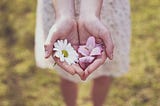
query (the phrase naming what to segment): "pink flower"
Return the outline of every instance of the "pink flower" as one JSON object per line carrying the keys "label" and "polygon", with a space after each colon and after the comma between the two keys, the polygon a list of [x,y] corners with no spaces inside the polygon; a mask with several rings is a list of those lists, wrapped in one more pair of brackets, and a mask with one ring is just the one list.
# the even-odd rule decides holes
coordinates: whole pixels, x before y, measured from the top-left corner
{"label": "pink flower", "polygon": [[86,43],[86,45],[79,46],[78,51],[78,52],[83,56],[79,58],[79,61],[83,63],[89,63],[93,62],[93,60],[97,57],[95,56],[101,55],[102,51],[102,46],[100,44],[96,44],[95,39],[94,37],[89,37]]}

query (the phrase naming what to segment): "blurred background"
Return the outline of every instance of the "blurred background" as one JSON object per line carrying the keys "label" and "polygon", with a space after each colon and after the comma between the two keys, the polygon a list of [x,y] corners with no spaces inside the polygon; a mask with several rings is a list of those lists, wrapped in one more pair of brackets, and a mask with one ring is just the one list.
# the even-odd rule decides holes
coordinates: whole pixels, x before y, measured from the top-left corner
{"label": "blurred background", "polygon": [[[54,70],[40,69],[35,66],[34,53],[34,38],[36,11],[36,0],[1,0],[0,3],[0,106],[64,106],[64,105],[59,87],[59,78]],[[160,106],[160,43],[160,0],[131,0],[132,20],[132,39],[130,59],[131,59],[131,64],[130,71],[124,77],[118,78],[114,80],[105,106]],[[91,82],[84,83],[80,84],[79,83],[80,89],[78,101],[79,106],[91,106],[90,95],[89,97],[90,92],[86,92],[90,88],[92,84]]]}

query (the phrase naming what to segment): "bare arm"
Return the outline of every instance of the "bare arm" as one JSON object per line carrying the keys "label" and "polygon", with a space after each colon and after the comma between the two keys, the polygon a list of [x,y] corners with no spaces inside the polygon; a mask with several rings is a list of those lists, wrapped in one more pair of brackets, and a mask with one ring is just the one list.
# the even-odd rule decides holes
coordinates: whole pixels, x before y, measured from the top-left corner
{"label": "bare arm", "polygon": [[[112,57],[113,53],[113,45],[112,40],[110,34],[108,30],[100,21],[100,14],[102,6],[103,0],[81,0],[80,13],[79,23],[79,27],[84,27],[82,28],[87,30],[86,31],[90,33],[91,35],[96,37],[97,38],[102,40],[106,48],[105,50],[108,58],[109,57],[110,59],[114,58]],[[80,43],[81,41],[81,37],[84,32],[83,31],[82,35],[80,31]],[[79,30],[81,30],[80,28]]]}
{"label": "bare arm", "polygon": [[111,36],[108,29],[101,23],[100,18],[100,14],[103,1],[104,0],[81,0],[80,12],[80,16],[78,22],[78,26],[79,34],[80,44],[84,44],[88,38],[88,37],[93,36],[96,38],[96,42],[98,43],[102,43],[102,41],[104,46],[105,46],[104,50],[102,54],[103,55],[98,57],[88,66],[87,66],[85,70],[85,74],[83,78],[81,79],[85,79],[94,71],[105,62],[106,58],[112,59],[113,57],[113,50],[114,46],[112,41]]}
{"label": "bare arm", "polygon": [[[70,31],[72,28],[74,21],[73,23],[74,19],[74,0],[53,0],[53,3],[56,15],[56,19],[55,23],[51,28],[49,32],[48,36],[45,42],[45,47],[46,53],[45,58],[48,58],[52,53],[53,44],[54,44],[56,40],[60,39],[64,38],[62,39],[66,38],[67,33],[69,36]],[[65,26],[63,25],[68,24]]]}
{"label": "bare arm", "polygon": [[53,0],[53,3],[56,14],[56,18],[62,17],[66,17],[71,18],[69,17],[74,18],[74,0]]}
{"label": "bare arm", "polygon": [[89,16],[97,16],[99,18],[102,5],[103,1],[104,0],[81,0],[80,13],[80,17]]}
{"label": "bare arm", "polygon": [[[74,17],[75,13],[74,12],[74,0],[53,0],[53,3],[56,15],[56,19],[54,25],[50,28],[49,33],[46,40],[44,45],[45,51],[45,58],[47,58],[51,56],[54,52],[53,51],[54,42],[55,44],[56,40],[65,39],[67,39],[72,45],[76,50],[76,45],[80,44],[79,43],[78,39],[77,26],[76,21]],[[54,57],[54,59],[58,65],[66,71],[73,75],[73,74],[78,73],[80,75],[84,74],[83,73],[83,70],[80,68],[78,64],[75,64],[69,65],[65,62],[61,62],[59,59],[59,58]]]}

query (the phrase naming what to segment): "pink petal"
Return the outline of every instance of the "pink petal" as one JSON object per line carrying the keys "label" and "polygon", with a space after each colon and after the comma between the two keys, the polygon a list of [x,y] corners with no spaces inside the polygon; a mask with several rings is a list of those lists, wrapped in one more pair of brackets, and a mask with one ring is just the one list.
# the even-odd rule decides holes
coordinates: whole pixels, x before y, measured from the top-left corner
{"label": "pink petal", "polygon": [[95,48],[96,47],[99,47],[101,50],[102,51],[104,46],[101,44],[96,44]]}
{"label": "pink petal", "polygon": [[92,35],[91,37],[89,37],[86,43],[86,47],[91,51],[95,46],[96,44],[95,43],[95,39]]}
{"label": "pink petal", "polygon": [[80,60],[78,61],[86,63],[91,63],[95,58],[96,57],[87,56],[86,57],[82,57],[78,59]]}
{"label": "pink petal", "polygon": [[89,54],[89,52],[86,48],[86,46],[79,46],[78,51],[80,53],[84,56],[88,56]]}
{"label": "pink petal", "polygon": [[90,56],[102,55],[101,54],[102,50],[100,46],[99,47],[95,47],[94,50],[93,48],[90,54]]}

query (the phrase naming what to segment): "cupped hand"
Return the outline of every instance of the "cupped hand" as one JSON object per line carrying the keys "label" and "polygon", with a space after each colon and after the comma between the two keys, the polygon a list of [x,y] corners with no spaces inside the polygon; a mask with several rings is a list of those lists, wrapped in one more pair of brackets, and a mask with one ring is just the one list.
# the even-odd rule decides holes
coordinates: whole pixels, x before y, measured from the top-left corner
{"label": "cupped hand", "polygon": [[[87,40],[90,36],[94,36],[96,39],[96,43],[101,43],[99,44],[103,43],[104,47],[104,51],[103,51],[101,56],[99,56],[89,65],[85,67],[84,75],[80,78],[84,80],[88,77],[88,76],[100,66],[103,64],[104,64],[105,60],[108,58],[112,60],[113,56],[113,52],[114,46],[112,41],[111,36],[107,28],[100,22],[99,18],[98,18],[95,16],[91,16],[89,17],[80,17],[78,21],[78,28],[79,34],[80,44],[85,44]],[[81,65],[84,66],[86,65]]]}
{"label": "cupped hand", "polygon": [[[58,19],[55,22],[55,23],[51,28],[48,35],[44,45],[45,51],[45,58],[46,58],[50,57],[53,53],[53,46],[56,41],[59,40],[67,39],[72,45],[75,49],[76,50],[77,50],[79,43],[77,29],[77,25],[76,21],[72,18],[68,18],[62,17]],[[80,67],[78,64],[75,64],[69,65],[65,62],[61,62],[58,58],[54,57],[53,57],[56,63],[62,68],[69,73],[73,75],[76,73],[81,77],[84,73],[84,72]]]}

